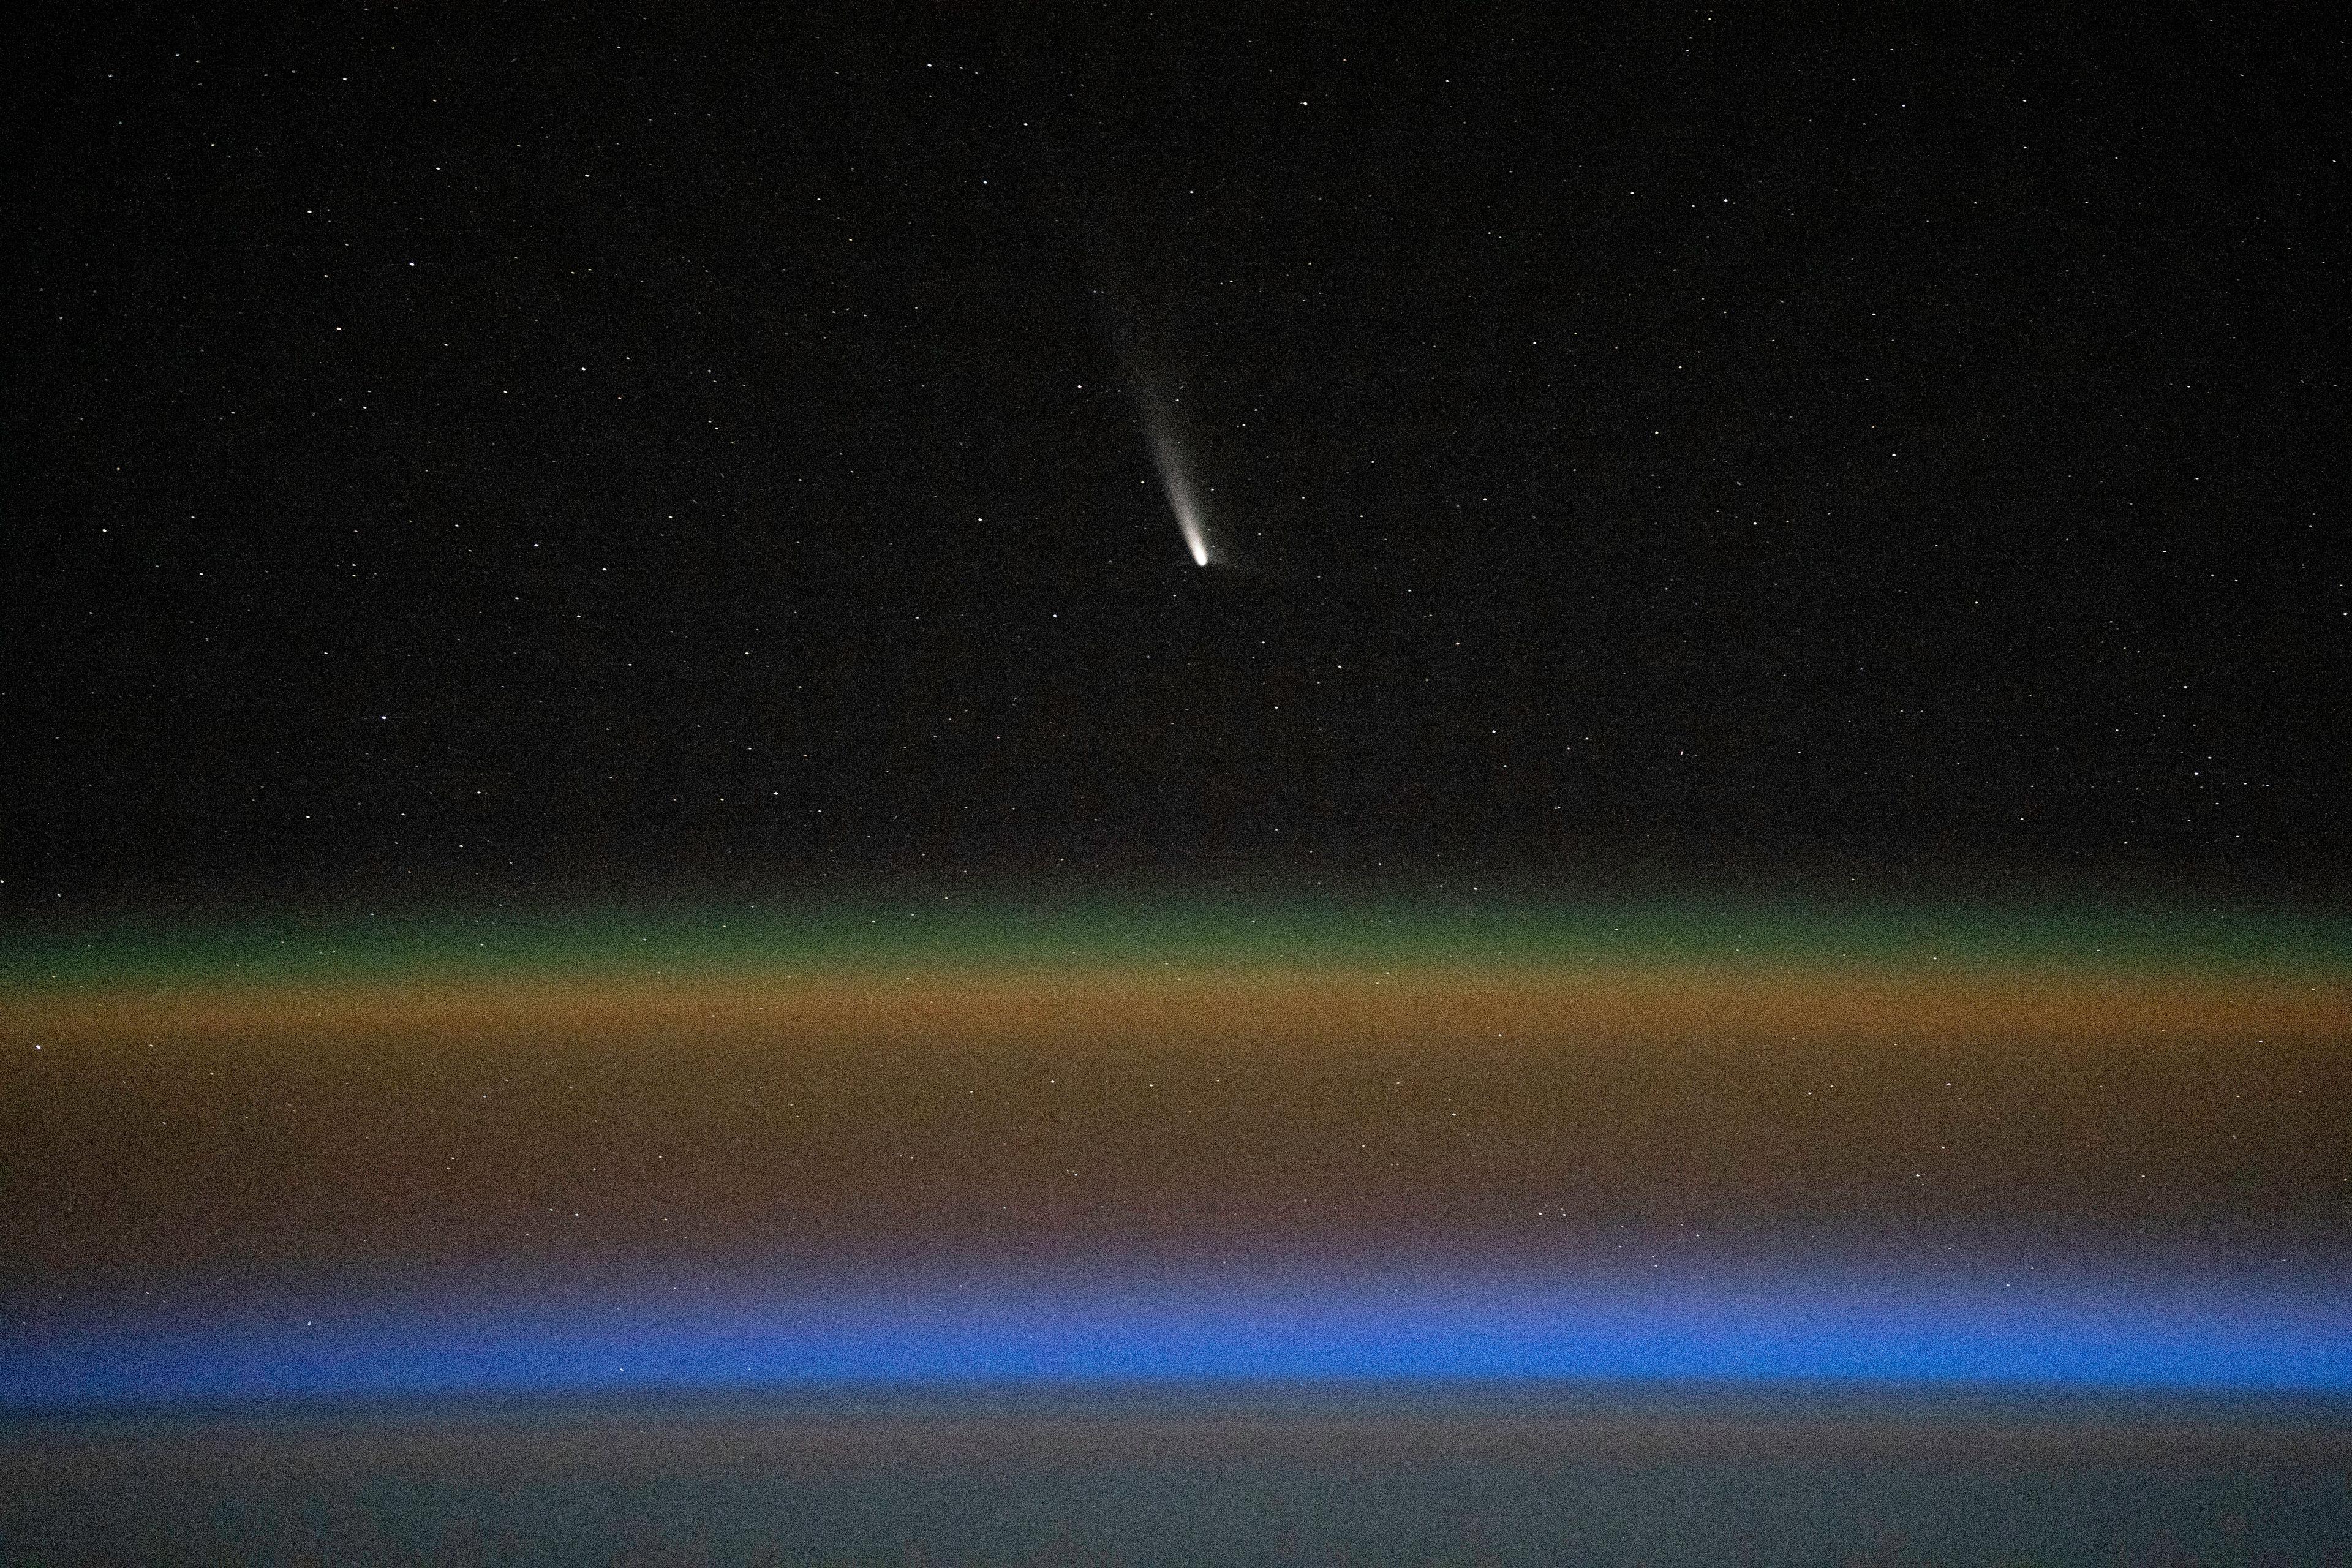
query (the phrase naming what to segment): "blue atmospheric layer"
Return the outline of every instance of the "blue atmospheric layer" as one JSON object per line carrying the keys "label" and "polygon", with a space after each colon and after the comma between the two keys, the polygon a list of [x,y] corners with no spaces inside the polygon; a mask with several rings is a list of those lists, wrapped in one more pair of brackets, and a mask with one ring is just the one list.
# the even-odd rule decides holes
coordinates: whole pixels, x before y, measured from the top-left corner
{"label": "blue atmospheric layer", "polygon": [[0,1342],[0,1406],[30,1409],[289,1398],[899,1387],[1506,1382],[1919,1384],[2334,1394],[2352,1392],[2352,1296],[2313,1289],[2221,1294],[2146,1289],[1911,1293],[1846,1289],[1715,1295],[1697,1290],[1447,1289],[1010,1289],[951,1282],[850,1292],[745,1294],[686,1309],[645,1298],[553,1305],[514,1299],[361,1310],[287,1303],[143,1325],[125,1317],[22,1320]]}
{"label": "blue atmospheric layer", "polygon": [[163,1324],[53,1319],[0,1340],[0,1405],[15,1408],[428,1394],[592,1394],[632,1389],[758,1389],[1335,1383],[1871,1383],[2273,1392],[2352,1392],[2352,1300],[2328,1289],[2194,1296],[2145,1289],[2048,1293],[1995,1290],[1926,1295],[1855,1290],[1711,1295],[1701,1290],[1370,1290],[1341,1286],[1279,1290],[1018,1290],[937,1280],[926,1287],[746,1298],[682,1310],[646,1299],[541,1308],[515,1300],[384,1310],[245,1310]]}

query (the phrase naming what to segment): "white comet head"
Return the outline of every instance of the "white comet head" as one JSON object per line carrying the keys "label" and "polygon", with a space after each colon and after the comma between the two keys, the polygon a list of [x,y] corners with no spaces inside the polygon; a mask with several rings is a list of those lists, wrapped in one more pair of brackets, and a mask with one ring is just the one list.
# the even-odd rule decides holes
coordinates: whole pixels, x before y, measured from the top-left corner
{"label": "white comet head", "polygon": [[1209,563],[1210,558],[1205,537],[1196,519],[1187,510],[1179,510],[1178,521],[1195,565],[1204,567]]}

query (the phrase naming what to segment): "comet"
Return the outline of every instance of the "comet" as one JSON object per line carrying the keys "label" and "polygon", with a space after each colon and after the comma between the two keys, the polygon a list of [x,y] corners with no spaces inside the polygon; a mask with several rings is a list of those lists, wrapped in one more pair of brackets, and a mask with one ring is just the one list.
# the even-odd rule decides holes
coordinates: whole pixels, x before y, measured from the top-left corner
{"label": "comet", "polygon": [[1195,566],[1205,567],[1211,563],[1211,553],[1195,487],[1182,451],[1170,421],[1157,405],[1157,400],[1146,396],[1143,402],[1147,430],[1156,467],[1171,510]]}
{"label": "comet", "polygon": [[1181,437],[1181,425],[1175,407],[1176,396],[1164,390],[1164,384],[1144,355],[1130,345],[1126,354],[1129,383],[1161,485],[1192,560],[1197,567],[1209,567],[1213,558],[1200,488]]}

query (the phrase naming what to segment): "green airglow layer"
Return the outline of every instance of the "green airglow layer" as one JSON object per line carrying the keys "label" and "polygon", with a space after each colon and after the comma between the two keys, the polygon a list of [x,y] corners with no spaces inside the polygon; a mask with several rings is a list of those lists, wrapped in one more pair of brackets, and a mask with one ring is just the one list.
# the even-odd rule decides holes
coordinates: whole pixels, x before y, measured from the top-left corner
{"label": "green airglow layer", "polygon": [[2352,975],[2352,921],[2337,917],[2221,910],[2121,911],[2076,908],[1743,906],[1663,903],[1328,901],[1234,899],[1042,901],[945,898],[858,902],[753,904],[641,910],[510,910],[259,920],[0,935],[0,988],[24,995],[186,984],[389,984],[532,976],[854,972],[912,968],[990,973],[1204,966],[1305,970],[1387,965],[1513,967],[1604,964],[1698,968],[1762,963],[1906,970],[2159,973],[2181,978],[2267,973]]}

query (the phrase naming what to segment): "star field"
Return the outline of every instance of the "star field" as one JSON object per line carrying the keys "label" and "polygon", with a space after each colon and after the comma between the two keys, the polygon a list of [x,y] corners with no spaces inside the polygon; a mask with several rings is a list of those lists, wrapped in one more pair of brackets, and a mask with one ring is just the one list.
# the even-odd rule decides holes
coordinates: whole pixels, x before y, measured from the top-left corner
{"label": "star field", "polygon": [[[6,721],[22,772],[5,897],[51,913],[241,888],[266,897],[659,885],[671,893],[899,871],[1504,875],[1539,884],[1696,864],[1704,875],[1995,866],[2027,876],[2326,889],[2341,880],[2343,738],[2306,698],[2346,677],[2339,333],[2321,309],[2341,259],[2326,145],[2297,115],[2342,44],[2183,15],[2114,30],[1981,31],[1962,20],[1769,33],[1696,13],[1571,30],[1530,17],[1406,42],[1367,16],[1223,32],[1203,20],[1087,31],[979,11],[899,34],[703,18],[431,22],[392,10],[271,26],[178,22],[110,57],[48,37],[58,68],[27,134],[15,486],[28,513]],[[1229,566],[1190,572],[1122,376],[1126,340],[1178,384]]]}

